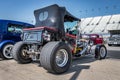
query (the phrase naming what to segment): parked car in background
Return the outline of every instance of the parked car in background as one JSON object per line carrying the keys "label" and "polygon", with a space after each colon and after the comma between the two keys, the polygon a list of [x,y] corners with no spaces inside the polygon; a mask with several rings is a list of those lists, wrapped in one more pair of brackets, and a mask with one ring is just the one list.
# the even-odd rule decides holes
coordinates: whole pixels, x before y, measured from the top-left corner
{"label": "parked car in background", "polygon": [[35,27],[31,24],[30,24],[22,22],[9,20],[0,20],[0,57],[3,59],[11,59],[12,57],[12,53],[11,52],[13,45],[17,42],[21,40],[21,36],[20,38],[22,31],[22,29],[25,28],[30,28]]}
{"label": "parked car in background", "polygon": [[97,34],[82,34],[82,38],[90,39],[91,43],[95,45],[98,44],[103,44],[104,42],[103,37],[101,35]]}
{"label": "parked car in background", "polygon": [[108,45],[111,46],[113,45],[116,46],[114,45],[119,46],[120,44],[120,30],[109,30],[110,36],[108,40]]}
{"label": "parked car in background", "polygon": [[98,34],[89,34],[91,40],[93,40],[94,44],[94,45],[99,44],[103,44],[104,41],[102,36]]}
{"label": "parked car in background", "polygon": [[[83,39],[89,39],[91,44],[95,45],[99,44],[103,44],[104,43],[104,39],[103,39],[102,35],[96,34],[82,34],[79,36]],[[77,31],[75,30],[71,30],[73,31],[69,31],[69,36],[67,33],[66,35],[70,37],[75,39],[76,37]]]}

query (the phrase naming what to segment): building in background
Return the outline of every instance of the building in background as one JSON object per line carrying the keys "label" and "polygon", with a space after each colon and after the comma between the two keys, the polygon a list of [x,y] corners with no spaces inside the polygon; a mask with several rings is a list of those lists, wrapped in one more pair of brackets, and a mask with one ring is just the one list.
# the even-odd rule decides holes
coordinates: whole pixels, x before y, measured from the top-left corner
{"label": "building in background", "polygon": [[120,30],[120,14],[115,14],[117,15],[111,15],[103,16],[93,17],[85,18],[81,19],[81,21],[80,28],[83,30],[81,30],[84,35],[84,33],[87,34],[95,34],[93,33],[101,34],[105,37],[108,37],[109,35],[109,30]]}

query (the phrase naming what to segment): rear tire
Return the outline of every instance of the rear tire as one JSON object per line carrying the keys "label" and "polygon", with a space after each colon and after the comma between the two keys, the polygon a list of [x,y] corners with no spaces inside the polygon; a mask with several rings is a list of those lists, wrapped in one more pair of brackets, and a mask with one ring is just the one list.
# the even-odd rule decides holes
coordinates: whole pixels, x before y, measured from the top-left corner
{"label": "rear tire", "polygon": [[13,44],[8,44],[4,45],[0,54],[0,57],[3,59],[12,59],[13,58],[12,55],[12,51],[11,53],[13,46]]}
{"label": "rear tire", "polygon": [[40,60],[41,66],[47,70],[48,72],[52,72],[53,73],[58,74],[66,72],[69,68],[71,64],[72,56],[72,54],[69,47],[63,42],[50,42],[48,43],[42,48],[40,56]]}
{"label": "rear tire", "polygon": [[95,58],[100,60],[101,59],[105,59],[107,55],[107,50],[105,46],[103,45],[97,45],[95,51]]}
{"label": "rear tire", "polygon": [[32,60],[29,56],[26,51],[28,47],[27,46],[24,42],[21,41],[21,42],[16,43],[13,48],[12,52],[13,54],[13,58],[19,63],[23,64],[30,63]]}

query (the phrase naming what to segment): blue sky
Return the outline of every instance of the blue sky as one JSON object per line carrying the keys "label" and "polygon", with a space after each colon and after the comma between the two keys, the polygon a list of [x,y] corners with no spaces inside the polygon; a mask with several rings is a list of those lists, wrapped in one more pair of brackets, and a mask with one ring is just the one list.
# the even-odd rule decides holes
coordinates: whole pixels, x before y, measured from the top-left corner
{"label": "blue sky", "polygon": [[36,9],[38,9],[49,5],[56,4],[60,5],[61,6],[65,6],[68,11],[75,16],[79,18],[84,18],[88,17],[101,16],[107,15],[120,14],[120,0],[0,0],[0,19],[5,19],[21,21],[30,23],[34,24],[35,22],[33,11]]}

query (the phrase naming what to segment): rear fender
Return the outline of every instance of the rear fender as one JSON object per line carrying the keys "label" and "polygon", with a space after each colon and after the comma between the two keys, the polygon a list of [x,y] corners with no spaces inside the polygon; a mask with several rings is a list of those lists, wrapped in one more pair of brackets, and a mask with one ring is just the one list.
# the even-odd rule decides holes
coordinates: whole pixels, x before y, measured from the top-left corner
{"label": "rear fender", "polygon": [[15,42],[11,40],[7,40],[0,42],[0,51],[4,45],[9,44],[15,44]]}

